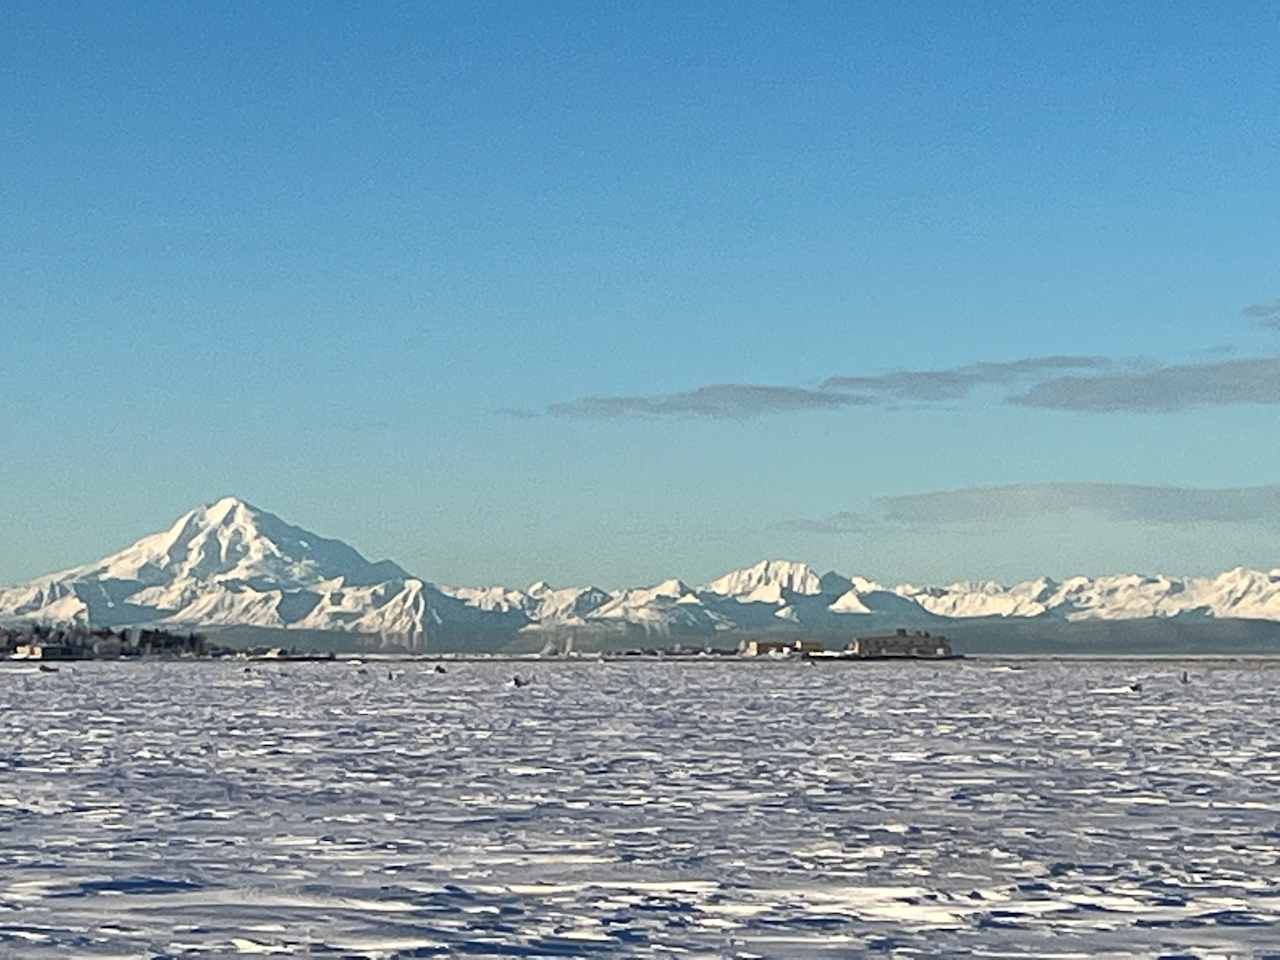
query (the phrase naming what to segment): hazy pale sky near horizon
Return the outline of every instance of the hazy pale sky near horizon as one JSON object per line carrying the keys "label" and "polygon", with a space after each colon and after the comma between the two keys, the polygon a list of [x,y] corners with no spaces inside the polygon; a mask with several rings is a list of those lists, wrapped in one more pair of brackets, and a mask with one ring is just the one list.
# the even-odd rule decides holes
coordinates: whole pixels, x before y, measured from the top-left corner
{"label": "hazy pale sky near horizon", "polygon": [[1280,13],[1274,4],[598,3],[336,4],[12,3],[0,10],[0,212],[0,352],[0,584],[100,557],[228,492],[439,582],[644,583],[675,574],[696,581],[768,556],[891,580],[1280,566]]}

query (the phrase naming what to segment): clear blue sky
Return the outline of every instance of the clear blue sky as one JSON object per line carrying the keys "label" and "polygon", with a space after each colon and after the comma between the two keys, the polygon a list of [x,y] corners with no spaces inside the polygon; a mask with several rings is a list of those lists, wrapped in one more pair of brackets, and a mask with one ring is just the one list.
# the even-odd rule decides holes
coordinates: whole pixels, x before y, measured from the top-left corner
{"label": "clear blue sky", "polygon": [[[1280,364],[1280,13],[1272,3],[685,3],[323,4],[12,3],[0,10],[0,352],[0,583],[98,557],[228,492],[441,582],[698,580],[768,555],[891,579],[1155,569],[1194,573],[1237,563],[1280,567],[1276,513],[1227,489],[1280,483]],[[913,521],[911,495],[997,485],[985,516],[944,511]],[[1193,507],[1151,519],[1141,487],[1199,488]],[[898,372],[956,372],[965,386],[933,391]],[[969,367],[1047,357],[1088,358],[1089,366]],[[1040,509],[1017,513],[1030,489]]]}

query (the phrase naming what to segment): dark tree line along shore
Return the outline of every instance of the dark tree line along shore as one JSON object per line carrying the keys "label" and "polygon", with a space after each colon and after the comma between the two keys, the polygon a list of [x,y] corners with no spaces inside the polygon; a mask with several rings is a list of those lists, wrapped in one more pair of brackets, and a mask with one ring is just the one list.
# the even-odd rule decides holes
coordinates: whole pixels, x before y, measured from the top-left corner
{"label": "dark tree line along shore", "polygon": [[203,657],[221,653],[220,648],[211,648],[203,636],[193,633],[179,633],[154,629],[117,630],[79,626],[59,626],[36,624],[25,624],[17,626],[0,626],[0,655],[6,658],[55,659],[111,659],[149,656],[158,657]]}

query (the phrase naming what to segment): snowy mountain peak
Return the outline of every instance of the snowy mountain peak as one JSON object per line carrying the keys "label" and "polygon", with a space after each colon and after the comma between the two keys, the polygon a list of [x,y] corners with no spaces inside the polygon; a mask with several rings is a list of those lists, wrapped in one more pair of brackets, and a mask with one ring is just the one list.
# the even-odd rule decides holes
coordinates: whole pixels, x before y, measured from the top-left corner
{"label": "snowy mountain peak", "polygon": [[663,596],[677,599],[692,592],[690,587],[678,578],[670,578],[650,588],[654,596]]}
{"label": "snowy mountain peak", "polygon": [[271,582],[287,588],[324,580],[340,579],[350,584],[365,584],[407,574],[393,563],[373,564],[347,544],[309,532],[235,497],[226,497],[182,515],[166,532],[143,539],[123,551],[79,571],[151,584],[173,580]]}
{"label": "snowy mountain peak", "polygon": [[227,496],[213,503],[191,512],[196,513],[203,512],[210,522],[217,524],[223,523],[240,515],[250,516],[263,513],[246,501],[233,496]]}
{"label": "snowy mountain peak", "polygon": [[782,560],[766,560],[749,567],[729,572],[707,584],[705,588],[708,592],[734,597],[745,597],[749,595],[766,596],[784,593],[814,595],[822,593],[822,578],[806,563]]}

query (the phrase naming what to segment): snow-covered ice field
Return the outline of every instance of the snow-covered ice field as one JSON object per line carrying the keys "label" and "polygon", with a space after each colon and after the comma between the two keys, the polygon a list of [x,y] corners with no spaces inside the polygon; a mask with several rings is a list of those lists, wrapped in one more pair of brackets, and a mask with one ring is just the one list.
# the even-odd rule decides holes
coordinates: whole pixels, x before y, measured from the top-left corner
{"label": "snow-covered ice field", "polygon": [[[1280,671],[1264,664],[1029,662],[1018,667],[975,661],[938,664],[787,664],[681,663],[453,664],[443,676],[423,664],[258,664],[208,663],[68,664],[55,674],[5,664],[0,676],[0,957],[221,957],[245,954],[328,957],[856,957],[861,955],[1031,957],[1280,956]],[[514,671],[537,679],[521,690],[507,684]]]}

